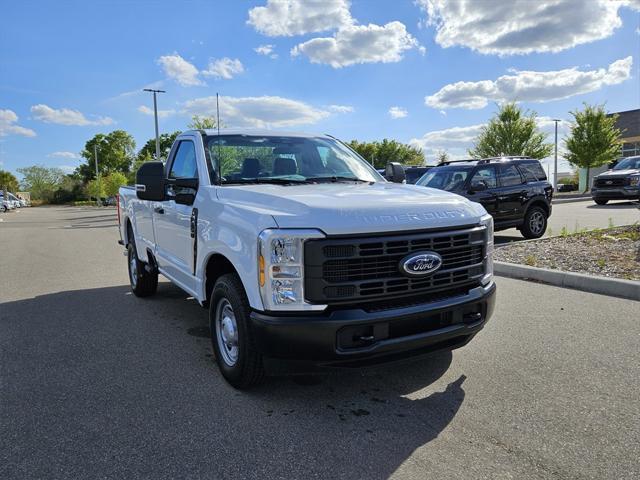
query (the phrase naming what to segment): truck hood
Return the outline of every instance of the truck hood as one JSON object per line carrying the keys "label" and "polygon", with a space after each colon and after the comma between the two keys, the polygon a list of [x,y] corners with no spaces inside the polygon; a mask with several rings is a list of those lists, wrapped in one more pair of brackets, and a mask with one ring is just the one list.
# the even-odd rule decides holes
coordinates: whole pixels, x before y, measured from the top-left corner
{"label": "truck hood", "polygon": [[624,170],[609,170],[598,175],[596,178],[610,178],[625,177],[629,175],[640,174],[640,169],[626,169]]}
{"label": "truck hood", "polygon": [[468,225],[477,223],[486,212],[482,206],[456,194],[424,187],[380,182],[372,184],[353,184],[341,183],[285,186],[264,184],[260,185],[226,186],[218,188],[218,196],[221,201],[236,208],[252,210],[257,213],[270,214],[280,228],[317,228],[330,235],[400,231]]}

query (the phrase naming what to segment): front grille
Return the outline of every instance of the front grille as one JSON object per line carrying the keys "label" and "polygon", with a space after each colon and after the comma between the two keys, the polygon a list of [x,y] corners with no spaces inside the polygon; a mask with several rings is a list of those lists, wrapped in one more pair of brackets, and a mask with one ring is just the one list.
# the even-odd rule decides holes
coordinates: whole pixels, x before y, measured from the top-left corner
{"label": "front grille", "polygon": [[629,177],[610,177],[608,178],[600,178],[596,179],[596,187],[601,188],[611,188],[625,186],[629,184]]}
{"label": "front grille", "polygon": [[[327,238],[305,242],[305,295],[308,302],[315,303],[355,303],[368,299],[376,300],[423,294],[426,300],[430,293],[466,286],[471,287],[477,285],[483,274],[483,260],[485,253],[485,231],[484,226],[451,231],[437,231],[356,238]],[[408,277],[403,274],[400,267],[401,260],[409,253],[428,251],[439,253],[443,260],[441,268],[431,275]]]}

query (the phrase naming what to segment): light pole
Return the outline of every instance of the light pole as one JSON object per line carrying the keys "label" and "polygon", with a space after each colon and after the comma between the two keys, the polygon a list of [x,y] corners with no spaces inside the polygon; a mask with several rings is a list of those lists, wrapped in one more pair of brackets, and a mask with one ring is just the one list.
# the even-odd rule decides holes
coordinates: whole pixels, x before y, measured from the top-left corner
{"label": "light pole", "polygon": [[[94,158],[95,162],[96,180],[96,188],[99,188],[100,182],[98,168],[97,143],[94,143]],[[97,202],[98,207],[100,203],[99,193],[96,200]]]}
{"label": "light pole", "polygon": [[557,191],[557,186],[558,180],[557,182],[558,172],[558,122],[563,121],[559,119],[554,119],[555,125],[555,142],[554,165],[554,179],[553,184],[554,192]]}
{"label": "light pole", "polygon": [[150,92],[154,93],[153,94],[154,111],[155,125],[156,147],[156,161],[160,161],[160,151],[159,132],[158,124],[157,101],[157,96],[156,98],[157,93],[165,93],[167,92],[162,90],[148,89],[143,89],[143,91]]}

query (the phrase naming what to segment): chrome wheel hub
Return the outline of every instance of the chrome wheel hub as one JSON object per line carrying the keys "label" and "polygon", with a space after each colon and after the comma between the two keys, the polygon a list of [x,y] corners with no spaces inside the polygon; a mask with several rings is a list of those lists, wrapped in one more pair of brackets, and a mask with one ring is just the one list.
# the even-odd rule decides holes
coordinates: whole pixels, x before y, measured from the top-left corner
{"label": "chrome wheel hub", "polygon": [[234,366],[238,359],[239,348],[238,339],[238,334],[236,318],[232,307],[226,298],[222,298],[218,303],[216,308],[215,325],[217,344],[223,360],[228,366]]}

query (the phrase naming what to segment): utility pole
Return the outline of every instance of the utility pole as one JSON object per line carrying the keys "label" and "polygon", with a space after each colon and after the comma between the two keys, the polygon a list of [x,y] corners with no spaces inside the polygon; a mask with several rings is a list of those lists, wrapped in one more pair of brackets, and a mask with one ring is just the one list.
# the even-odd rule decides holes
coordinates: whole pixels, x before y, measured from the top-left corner
{"label": "utility pole", "polygon": [[155,123],[156,149],[156,161],[160,161],[160,149],[159,134],[158,122],[157,99],[157,93],[165,93],[167,92],[162,90],[148,89],[143,89],[143,91],[149,92],[153,92],[154,113]]}
{"label": "utility pole", "polygon": [[[96,180],[96,185],[99,185],[100,183],[98,168],[97,143],[94,143],[94,158],[95,162]],[[99,206],[100,201],[99,196],[99,194],[96,198],[97,205]]]}
{"label": "utility pole", "polygon": [[554,119],[555,125],[555,142],[554,165],[554,179],[553,184],[554,192],[557,191],[558,177],[558,122],[562,121],[559,119]]}

